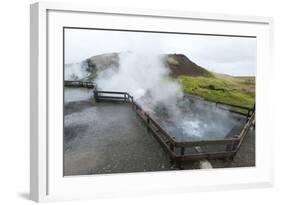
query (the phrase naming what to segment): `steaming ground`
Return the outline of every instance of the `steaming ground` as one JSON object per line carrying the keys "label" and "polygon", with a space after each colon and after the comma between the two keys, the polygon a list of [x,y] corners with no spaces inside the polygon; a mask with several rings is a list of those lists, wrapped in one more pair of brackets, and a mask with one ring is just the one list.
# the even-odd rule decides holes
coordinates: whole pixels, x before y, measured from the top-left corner
{"label": "steaming ground", "polygon": [[[146,128],[146,127],[132,109],[129,104],[115,103],[95,103],[93,99],[91,90],[83,88],[65,88],[64,125],[64,176],[79,175],[117,173],[137,172],[148,171],[164,171],[178,169],[171,164],[167,155],[163,149]],[[192,169],[226,167],[236,167],[255,166],[255,138],[254,131],[250,131],[237,155],[234,160],[229,162],[220,160],[189,162],[183,164],[183,169]]]}

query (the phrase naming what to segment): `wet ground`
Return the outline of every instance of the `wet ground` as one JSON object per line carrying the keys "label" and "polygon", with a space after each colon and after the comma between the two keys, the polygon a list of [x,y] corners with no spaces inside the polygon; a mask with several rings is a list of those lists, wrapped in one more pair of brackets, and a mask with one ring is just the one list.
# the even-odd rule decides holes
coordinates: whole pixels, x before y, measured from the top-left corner
{"label": "wet ground", "polygon": [[[176,166],[171,164],[167,155],[137,115],[129,104],[104,102],[100,103],[96,103],[92,97],[92,90],[84,88],[65,88],[64,121],[64,176],[76,175],[134,172],[150,171],[173,170],[178,169]],[[255,135],[254,131],[250,131],[240,150],[233,161],[217,160],[210,161],[213,167],[229,167],[254,166],[255,158]],[[200,168],[200,161],[183,163],[183,169],[196,169]]]}
{"label": "wet ground", "polygon": [[[168,170],[173,169],[169,162],[168,158],[156,140],[147,131],[145,126],[129,104],[117,103],[95,103],[92,97],[92,93],[82,88],[73,88],[71,89],[66,89],[65,97],[66,101],[64,109],[65,116],[64,117],[65,126],[64,133],[64,175],[79,175],[105,173],[114,173],[163,170]],[[75,94],[78,94],[77,101],[73,101]],[[79,92],[84,92],[84,94],[79,94]],[[70,100],[68,95],[72,95]]]}

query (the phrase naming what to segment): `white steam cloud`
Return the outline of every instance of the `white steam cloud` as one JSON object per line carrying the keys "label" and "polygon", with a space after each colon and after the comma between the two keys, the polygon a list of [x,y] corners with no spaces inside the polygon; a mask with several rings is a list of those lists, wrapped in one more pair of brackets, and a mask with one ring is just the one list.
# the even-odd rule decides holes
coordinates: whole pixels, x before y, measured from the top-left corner
{"label": "white steam cloud", "polygon": [[[136,100],[148,109],[153,109],[154,106],[160,103],[172,106],[176,104],[176,99],[182,96],[181,86],[177,81],[171,80],[169,76],[171,70],[166,66],[165,56],[156,53],[140,52],[124,52],[119,55],[119,69],[107,69],[99,73],[96,81],[98,85],[99,89],[113,91],[123,91],[127,92],[133,96],[135,100]],[[146,101],[149,100],[149,103]]]}
{"label": "white steam cloud", "polygon": [[79,80],[85,77],[88,73],[86,71],[86,66],[87,66],[85,62],[83,61],[84,62],[69,64],[65,64],[64,75],[64,79],[67,80]]}
{"label": "white steam cloud", "polygon": [[[200,100],[195,100],[183,94],[181,86],[178,81],[170,77],[171,71],[166,62],[166,56],[156,49],[147,50],[135,49],[135,52],[130,51],[119,53],[119,59],[118,68],[115,66],[110,66],[105,69],[99,69],[95,80],[99,90],[128,92],[142,107],[142,108],[148,112],[170,133],[179,140],[190,140],[198,138],[224,138],[237,122],[229,113],[218,108],[214,104]],[[65,66],[65,80],[78,80],[85,79],[89,75],[87,61],[82,62]]]}
{"label": "white steam cloud", "polygon": [[170,133],[179,140],[190,140],[198,138],[223,138],[232,128],[237,121],[226,112],[218,108],[213,104],[205,102],[201,100],[192,99],[188,97],[184,97],[181,86],[176,80],[169,77],[170,71],[163,54],[147,52],[124,52],[119,55],[119,69],[109,68],[99,72],[96,81],[99,89],[107,91],[118,91],[127,92],[147,111]]}

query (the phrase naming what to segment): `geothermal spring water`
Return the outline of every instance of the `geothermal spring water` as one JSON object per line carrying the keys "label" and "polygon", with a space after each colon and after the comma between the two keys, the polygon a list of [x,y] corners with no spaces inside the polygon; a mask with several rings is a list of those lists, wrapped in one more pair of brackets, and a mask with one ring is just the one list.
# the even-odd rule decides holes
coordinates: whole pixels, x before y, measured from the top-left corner
{"label": "geothermal spring water", "polygon": [[237,119],[236,119],[228,112],[217,107],[214,103],[208,102],[189,96],[190,97],[185,96],[177,102],[177,104],[173,106],[166,106],[162,104],[153,106],[153,110],[149,108],[151,104],[144,103],[141,99],[137,100],[152,117],[171,135],[177,139],[175,140],[181,141],[204,140],[204,139],[208,140],[223,139],[231,130],[237,123]]}

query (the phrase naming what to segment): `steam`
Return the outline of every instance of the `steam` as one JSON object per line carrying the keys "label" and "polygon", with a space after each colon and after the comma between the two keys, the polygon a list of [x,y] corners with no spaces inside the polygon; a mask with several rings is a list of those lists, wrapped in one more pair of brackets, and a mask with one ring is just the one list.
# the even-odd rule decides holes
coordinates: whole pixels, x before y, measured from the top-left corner
{"label": "steam", "polygon": [[88,73],[86,71],[87,66],[86,62],[82,61],[84,62],[69,64],[65,64],[64,75],[65,80],[79,80],[85,77]]}
{"label": "steam", "polygon": [[213,103],[207,102],[200,99],[194,99],[190,97],[186,97],[181,100],[181,105],[177,104],[177,110],[176,114],[172,115],[168,118],[163,117],[160,113],[157,114],[158,120],[167,131],[173,134],[174,137],[179,140],[193,140],[206,138],[207,139],[220,139],[224,138],[237,123],[237,120],[226,111],[219,108]]}
{"label": "steam", "polygon": [[153,110],[159,103],[163,103],[167,106],[174,106],[176,103],[176,99],[183,96],[181,89],[181,87],[178,82],[170,79],[169,75],[170,71],[166,64],[165,56],[156,53],[140,52],[132,52],[124,52],[119,55],[119,70],[111,69],[107,69],[100,72],[97,77],[96,81],[100,89],[104,90],[117,91],[125,91],[131,94],[134,98],[137,101],[148,109]]}
{"label": "steam", "polygon": [[[112,91],[118,91],[127,92],[133,96],[135,101],[140,104],[142,108],[151,114],[161,125],[168,132],[179,140],[191,140],[201,138],[224,138],[237,122],[227,111],[217,108],[215,104],[197,99],[183,94],[181,86],[177,80],[170,77],[170,69],[167,64],[166,59],[167,56],[156,50],[148,51],[137,50],[134,52],[129,51],[118,54],[119,60],[118,67],[114,64],[109,64],[106,69],[98,69],[95,81],[99,90]],[[65,76],[65,80],[79,80],[86,79],[89,74],[88,69],[87,60],[80,63],[66,65]],[[97,64],[97,67],[102,65]]]}
{"label": "steam", "polygon": [[214,104],[184,96],[182,89],[177,80],[169,78],[170,70],[166,62],[165,56],[157,53],[145,52],[124,52],[119,55],[119,69],[109,68],[99,72],[96,81],[98,85],[99,89],[110,91],[125,91],[131,94],[138,103],[155,118],[169,132],[179,140],[189,140],[201,138],[223,138],[237,122],[226,112],[216,107]]}

